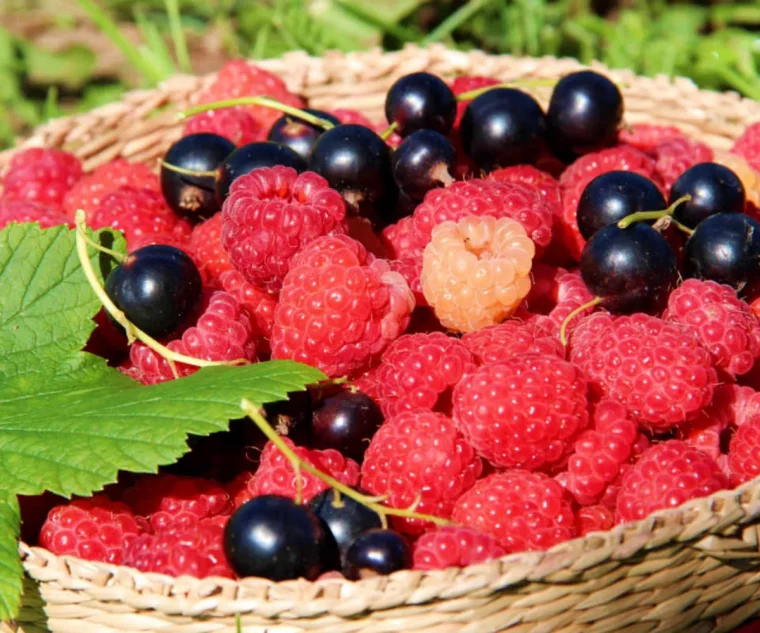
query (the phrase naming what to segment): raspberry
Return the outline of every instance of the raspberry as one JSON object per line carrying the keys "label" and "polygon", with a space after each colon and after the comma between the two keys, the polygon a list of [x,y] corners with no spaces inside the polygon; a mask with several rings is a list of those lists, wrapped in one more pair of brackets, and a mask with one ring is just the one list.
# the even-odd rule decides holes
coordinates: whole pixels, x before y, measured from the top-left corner
{"label": "raspberry", "polygon": [[654,160],[645,154],[631,147],[619,146],[583,155],[572,163],[562,174],[559,181],[562,201],[562,215],[556,219],[554,227],[554,237],[550,251],[556,248],[564,248],[575,261],[579,261],[585,242],[579,231],[576,218],[578,202],[586,186],[596,177],[610,171],[631,171],[656,180]]}
{"label": "raspberry", "polygon": [[570,457],[568,463],[568,475],[565,480],[565,486],[581,505],[591,505],[598,502],[608,486],[618,477],[621,465],[629,460],[633,446],[638,436],[636,425],[627,418],[625,407],[616,401],[604,399],[595,406],[593,417],[594,429],[583,432],[575,442],[574,453]]}
{"label": "raspberry", "polygon": [[221,285],[220,278],[224,272],[233,269],[227,253],[222,244],[221,237],[223,222],[223,217],[221,213],[217,213],[212,217],[193,227],[188,247],[194,259],[198,262],[201,275],[207,283],[217,286]]}
{"label": "raspberry", "polygon": [[31,201],[0,198],[0,230],[12,222],[22,223],[27,222],[36,222],[44,229],[59,225],[66,224],[73,229],[73,223],[60,210]]}
{"label": "raspberry", "polygon": [[754,479],[760,475],[760,414],[756,414],[739,427],[730,442],[728,456],[731,486],[738,486]]}
{"label": "raspberry", "polygon": [[574,538],[577,533],[571,500],[568,494],[560,484],[542,473],[535,473],[522,470],[511,470],[490,475],[476,483],[474,487],[457,500],[451,517],[455,522],[493,535],[507,553],[526,551],[545,550],[556,544]]}
{"label": "raspberry", "polygon": [[29,148],[15,154],[2,181],[2,199],[14,199],[32,201],[48,207],[59,208],[66,194],[82,176],[82,167],[78,158],[72,154],[53,148]]}
{"label": "raspberry", "polygon": [[466,216],[457,222],[447,221],[435,227],[431,240],[424,250],[421,283],[424,295],[444,327],[462,332],[473,331],[499,322],[512,315],[531,288],[530,272],[535,251],[534,245],[519,222],[509,218]]}
{"label": "raspberry", "polygon": [[654,155],[660,143],[676,138],[684,138],[683,132],[678,128],[674,126],[667,126],[641,123],[643,124],[633,124],[630,128],[622,128],[619,134],[619,142],[633,147],[639,151]]}
{"label": "raspberry", "polygon": [[665,192],[669,193],[671,187],[681,174],[691,167],[699,163],[713,161],[713,151],[703,143],[682,137],[677,137],[662,141],[655,150],[656,158],[656,172],[663,184]]}
{"label": "raspberry", "polygon": [[[301,482],[302,500],[306,502],[329,487],[325,482],[302,470],[298,476],[294,471],[290,462],[271,440],[265,446],[260,458],[259,466],[255,472],[243,472],[229,484],[228,489],[236,508],[253,497],[268,494],[273,494],[296,498],[298,490],[299,476]],[[335,449],[319,450],[310,450],[296,445],[288,438],[282,438],[289,448],[293,450],[299,458],[348,486],[355,486],[359,480],[359,466],[354,460],[344,457]]]}
{"label": "raspberry", "polygon": [[346,232],[345,203],[338,192],[330,188],[326,180],[312,171],[300,175],[293,168],[278,166],[258,169],[235,180],[222,210],[223,224],[221,240],[233,266],[243,274],[248,281],[274,293],[279,290],[294,255],[317,237]]}
{"label": "raspberry", "polygon": [[462,378],[453,390],[453,417],[458,427],[479,454],[497,467],[539,470],[560,462],[570,451],[578,432],[586,428],[589,422],[586,395],[586,380],[579,370],[571,364],[552,355],[526,354],[505,362],[482,366]]}
{"label": "raspberry", "polygon": [[547,247],[551,239],[552,229],[552,210],[544,201],[542,194],[534,186],[521,183],[490,180],[473,179],[464,182],[458,181],[445,188],[432,189],[425,196],[424,200],[415,210],[413,216],[415,231],[421,242],[425,244],[430,241],[434,228],[445,221],[458,221],[469,215],[503,218],[509,218],[520,223],[537,248]]}
{"label": "raspberry", "polygon": [[215,577],[235,578],[235,576],[228,564],[223,549],[223,539],[224,527],[208,520],[203,520],[195,525],[180,529],[152,534],[144,534],[134,539],[127,548],[124,564],[144,572],[160,573],[175,577],[186,575],[198,578]]}
{"label": "raspberry", "polygon": [[586,506],[579,509],[576,515],[577,530],[579,536],[584,536],[589,533],[600,531],[606,531],[612,528],[615,523],[614,511],[603,505],[594,505],[592,506]]}
{"label": "raspberry", "polygon": [[316,367],[332,377],[356,373],[365,368],[385,350],[390,343],[401,335],[408,325],[415,301],[403,277],[391,271],[386,261],[372,259],[359,243],[344,235],[319,237],[293,258],[289,272],[285,278],[276,309],[271,341],[272,358],[297,360]]}
{"label": "raspberry", "polygon": [[123,186],[103,197],[97,210],[89,220],[90,227],[94,229],[109,227],[122,231],[126,237],[130,251],[134,250],[150,242],[151,237],[168,235],[180,240],[188,241],[192,230],[189,223],[175,215],[167,205],[159,192],[148,189],[139,189],[129,186]]}
{"label": "raspberry", "polygon": [[[486,76],[468,75],[460,75],[451,82],[450,87],[454,95],[458,96],[471,91],[499,84],[498,80]],[[453,127],[454,130],[458,130],[461,119],[465,111],[471,100],[457,100],[457,112],[455,121]]]}
{"label": "raspberry", "polygon": [[[374,495],[387,495],[385,503],[391,507],[404,508],[414,505],[417,512],[445,518],[450,516],[456,500],[474,485],[482,470],[482,463],[450,418],[435,412],[418,410],[404,412],[386,420],[371,440],[361,468],[361,486]],[[417,519],[391,517],[395,529],[412,534],[419,534],[429,528],[429,523]]]}
{"label": "raspberry", "polygon": [[218,515],[229,515],[231,511],[230,497],[225,490],[215,483],[201,478],[181,477],[170,475],[149,475],[141,478],[122,495],[122,501],[128,504],[136,514],[145,517],[155,532],[191,529],[201,520]]}
{"label": "raspberry", "polygon": [[748,126],[735,142],[731,150],[732,153],[744,158],[753,169],[760,171],[760,122],[756,122]]}
{"label": "raspberry", "polygon": [[496,169],[486,176],[486,180],[511,183],[518,183],[530,186],[538,191],[544,203],[550,210],[554,218],[560,218],[562,213],[561,195],[558,181],[548,173],[529,165],[517,165],[509,167]]}
{"label": "raspberry", "polygon": [[728,488],[728,479],[721,471],[717,463],[709,456],[679,440],[669,440],[662,443],[651,446],[627,472],[623,477],[617,499],[616,514],[617,522],[641,520],[657,510],[677,507],[689,500],[707,496],[719,490]]}
{"label": "raspberry", "polygon": [[88,219],[96,212],[104,197],[123,186],[128,186],[138,189],[150,189],[156,192],[160,192],[160,183],[157,175],[152,172],[148,166],[138,163],[130,163],[123,159],[116,159],[98,167],[92,172],[83,176],[68,192],[64,198],[63,205],[64,212],[73,220],[76,210],[81,209],[85,211]]}
{"label": "raspberry", "polygon": [[510,319],[499,324],[486,327],[478,331],[466,333],[461,340],[464,345],[473,355],[478,364],[492,364],[506,361],[514,357],[529,353],[539,353],[545,355],[553,355],[559,358],[565,358],[565,349],[557,337],[540,325],[535,323],[525,323],[516,319]]}
{"label": "raspberry", "polygon": [[274,313],[277,303],[274,297],[256,286],[245,281],[241,273],[236,270],[227,270],[221,274],[219,281],[224,291],[232,295],[248,312],[251,318],[255,336],[270,340],[274,319]]}
{"label": "raspberry", "polygon": [[[200,97],[199,102],[205,103],[250,96],[268,96],[288,105],[298,108],[303,108],[305,104],[303,100],[289,91],[281,78],[241,59],[229,61],[222,67],[213,83]],[[250,113],[265,136],[276,120],[283,115],[277,110],[262,106],[238,106],[242,110]]]}
{"label": "raspberry", "polygon": [[391,260],[389,263],[392,270],[399,273],[407,282],[414,295],[417,306],[428,306],[422,291],[420,280],[425,242],[416,232],[412,216],[407,216],[384,229],[381,238],[384,244],[387,255]]}
{"label": "raspberry", "polygon": [[133,540],[143,533],[146,524],[135,516],[127,505],[112,501],[102,496],[96,496],[91,498],[76,500],[66,504],[54,507],[50,512],[40,532],[39,544],[57,555],[71,555],[87,560],[98,561],[118,565],[123,564],[125,550]]}
{"label": "raspberry", "polygon": [[[547,330],[552,330],[559,337],[560,328],[565,320],[573,311],[592,300],[593,296],[586,286],[578,272],[570,272],[562,268],[556,268],[540,263],[535,263],[531,272],[533,284],[521,307],[533,313],[537,313],[542,317],[537,319]],[[594,308],[590,306],[568,323],[567,330],[569,334],[579,322],[580,316],[592,313]]]}
{"label": "raspberry", "polygon": [[404,411],[419,409],[434,410],[449,414],[451,389],[465,373],[476,368],[472,355],[461,341],[438,332],[427,334],[421,333],[404,335],[394,341],[383,354],[381,364],[356,384],[377,402],[387,419]]}
{"label": "raspberry", "polygon": [[482,563],[502,557],[507,553],[493,536],[468,527],[444,526],[423,534],[413,545],[413,568],[419,570],[445,569],[451,567],[462,567]]}
{"label": "raspberry", "polygon": [[746,201],[745,212],[756,219],[760,220],[760,173],[738,154],[728,153],[714,157],[714,161],[730,169],[735,173],[742,183],[745,189]]}
{"label": "raspberry", "polygon": [[717,374],[711,363],[710,355],[700,344],[692,330],[684,326],[644,314],[616,317],[600,311],[580,321],[571,338],[570,360],[586,373],[593,396],[609,397],[622,403],[632,417],[656,432],[662,432],[678,426],[698,415],[699,411],[710,403],[717,380]]}
{"label": "raspberry", "polygon": [[752,312],[748,304],[738,298],[733,288],[710,281],[687,279],[670,295],[667,309],[663,315],[664,319],[692,327],[696,333],[701,343],[710,353],[715,367],[723,369],[733,378],[751,370],[756,360],[760,355],[760,322]]}
{"label": "raspberry", "polygon": [[267,131],[263,130],[259,122],[248,112],[242,109],[230,108],[224,109],[207,111],[189,118],[183,129],[183,135],[185,136],[201,133],[211,133],[226,138],[236,145],[240,146],[266,139]]}
{"label": "raspberry", "polygon": [[[227,361],[242,359],[253,360],[256,348],[250,316],[232,295],[221,291],[216,291],[210,296],[207,306],[195,325],[185,330],[181,337],[168,343],[167,347],[172,351],[204,360]],[[149,385],[171,380],[175,377],[168,362],[141,342],[131,345],[129,362],[121,368],[124,373],[144,384]],[[179,377],[195,373],[199,368],[181,363],[175,363]]]}
{"label": "raspberry", "polygon": [[354,124],[363,126],[372,129],[376,128],[371,120],[361,113],[355,110],[341,108],[330,110],[328,112],[337,118],[341,124]]}

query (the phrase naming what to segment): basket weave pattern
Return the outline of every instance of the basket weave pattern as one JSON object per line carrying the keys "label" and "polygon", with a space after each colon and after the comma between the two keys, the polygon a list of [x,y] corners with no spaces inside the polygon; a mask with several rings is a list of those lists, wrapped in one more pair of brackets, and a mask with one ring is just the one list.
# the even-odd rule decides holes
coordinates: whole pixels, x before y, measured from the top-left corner
{"label": "basket weave pattern", "polygon": [[[57,557],[46,550],[21,544],[20,551],[27,574],[25,605],[13,626],[0,624],[0,631],[49,629],[55,633],[82,633],[156,631],[171,633],[233,633],[238,615],[245,633],[298,633],[311,630],[329,633],[487,633],[506,630],[516,633],[727,633],[760,610],[760,482],[756,481],[638,522],[555,546],[550,551],[519,554],[477,566],[433,572],[406,571],[354,583],[340,580],[272,582],[255,578],[243,580],[176,578],[67,557]],[[581,66],[574,60],[519,58],[452,51],[442,47],[408,48],[396,53],[331,54],[319,59],[296,53],[259,64],[283,77],[290,89],[307,97],[312,108],[354,108],[377,120],[381,117],[385,92],[396,78],[411,71],[426,70],[448,78],[463,73],[489,75],[503,80],[556,78]],[[117,157],[146,162],[155,161],[181,134],[176,112],[192,103],[214,77],[175,76],[157,90],[133,92],[118,102],[77,117],[56,120],[38,129],[21,147],[36,145],[57,146],[79,155],[88,170]],[[625,97],[627,123],[648,122],[675,125],[718,150],[727,150],[746,125],[760,119],[760,104],[733,95],[701,91],[686,79],[646,78],[597,66],[620,85]],[[545,105],[551,88],[529,90]],[[0,154],[0,172],[13,153]],[[45,602],[46,621],[37,607]]]}

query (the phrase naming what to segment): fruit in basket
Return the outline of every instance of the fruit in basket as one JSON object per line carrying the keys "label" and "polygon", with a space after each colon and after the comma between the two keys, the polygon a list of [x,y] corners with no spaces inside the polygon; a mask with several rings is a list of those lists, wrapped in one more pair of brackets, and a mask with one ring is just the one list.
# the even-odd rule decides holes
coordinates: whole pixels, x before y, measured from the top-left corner
{"label": "fruit in basket", "polygon": [[744,213],[746,198],[743,184],[734,172],[720,164],[707,162],[698,164],[682,173],[672,186],[669,200],[671,204],[681,197],[688,195],[691,197],[675,209],[674,217],[688,227],[695,228],[702,220],[719,213]]}
{"label": "fruit in basket", "polygon": [[395,126],[395,130],[400,136],[405,137],[418,130],[424,129],[446,134],[450,131],[456,116],[457,106],[455,96],[447,84],[437,76],[424,72],[418,72],[405,75],[396,81],[387,92],[385,103],[385,115],[389,124]]}
{"label": "fruit in basket", "polygon": [[452,172],[455,166],[456,152],[450,141],[439,133],[432,130],[422,129],[410,134],[392,154],[392,168],[395,181],[401,191],[415,201],[422,200],[427,192],[433,188],[447,185],[453,182]]}
{"label": "fruit in basket", "polygon": [[323,399],[313,412],[311,427],[311,441],[315,448],[339,450],[345,456],[361,462],[371,439],[383,422],[383,415],[377,404],[368,396],[360,392],[342,391]]}
{"label": "fruit in basket", "polygon": [[[324,133],[325,129],[291,115],[285,114],[273,124],[267,135],[267,140],[290,148],[305,160],[309,160],[314,146],[319,138]],[[304,111],[336,125],[340,124],[340,120],[334,115],[322,111],[307,108]]]}
{"label": "fruit in basket", "polygon": [[391,530],[383,529],[374,529],[363,533],[353,542],[346,552],[342,568],[344,574],[348,579],[353,580],[381,575],[387,575],[394,572],[411,567],[412,560],[411,549],[403,536]]}

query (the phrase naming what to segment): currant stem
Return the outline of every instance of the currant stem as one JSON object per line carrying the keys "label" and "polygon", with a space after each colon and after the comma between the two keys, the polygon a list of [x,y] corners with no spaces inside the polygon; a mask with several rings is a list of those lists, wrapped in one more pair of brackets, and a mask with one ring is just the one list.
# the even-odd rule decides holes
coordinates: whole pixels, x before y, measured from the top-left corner
{"label": "currant stem", "polygon": [[398,126],[397,122],[394,121],[379,135],[381,139],[385,141],[389,139],[396,130]]}
{"label": "currant stem", "polygon": [[[618,221],[617,226],[622,229],[624,229],[637,222],[649,220],[657,220],[663,217],[672,216],[679,205],[692,199],[691,195],[687,194],[676,200],[664,210],[648,211],[640,211],[629,215]],[[676,224],[679,224],[674,220],[672,221]]]}
{"label": "currant stem", "polygon": [[84,232],[82,236],[87,243],[87,245],[95,249],[100,252],[107,254],[120,264],[126,261],[126,256],[122,253],[116,251],[103,246],[91,238]]}
{"label": "currant stem", "polygon": [[600,297],[595,297],[595,298],[572,311],[564,320],[560,329],[560,339],[563,346],[567,346],[568,341],[567,338],[567,328],[570,322],[579,314],[589,308],[600,304],[604,300]]}
{"label": "currant stem", "polygon": [[206,104],[202,104],[188,109],[180,113],[179,118],[184,119],[194,115],[209,111],[247,105],[257,105],[280,111],[284,113],[321,128],[328,130],[336,126],[332,122],[295,107],[287,105],[269,97],[261,96],[243,97],[218,101]]}
{"label": "currant stem", "polygon": [[218,170],[202,171],[195,171],[179,167],[166,162],[160,159],[159,163],[161,167],[181,175],[196,177],[211,177],[216,178],[218,175]]}
{"label": "currant stem", "polygon": [[[354,500],[377,513],[384,525],[387,525],[387,516],[391,515],[431,522],[438,525],[449,525],[453,522],[446,519],[416,512],[410,509],[401,509],[384,506],[375,501],[376,497],[369,497],[360,493],[345,485],[298,457],[276,432],[262,414],[260,408],[247,399],[242,399],[240,406],[243,411],[256,425],[276,446],[290,462],[300,479],[301,470],[306,471],[321,480],[340,493]],[[419,504],[418,499],[414,505]]]}
{"label": "currant stem", "polygon": [[523,87],[527,88],[536,87],[550,87],[556,85],[557,80],[551,79],[524,79],[501,83],[472,90],[461,94],[456,97],[456,101],[467,101],[472,100],[485,93],[491,90],[499,88],[516,88]]}

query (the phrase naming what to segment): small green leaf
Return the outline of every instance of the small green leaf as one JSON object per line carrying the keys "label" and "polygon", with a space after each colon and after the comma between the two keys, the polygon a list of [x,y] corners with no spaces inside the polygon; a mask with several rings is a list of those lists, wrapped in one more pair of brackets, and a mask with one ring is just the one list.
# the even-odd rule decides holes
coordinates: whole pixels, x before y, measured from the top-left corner
{"label": "small green leaf", "polygon": [[0,623],[13,618],[19,609],[22,589],[22,568],[18,553],[18,542],[20,527],[20,513],[16,495],[6,490],[0,490]]}

